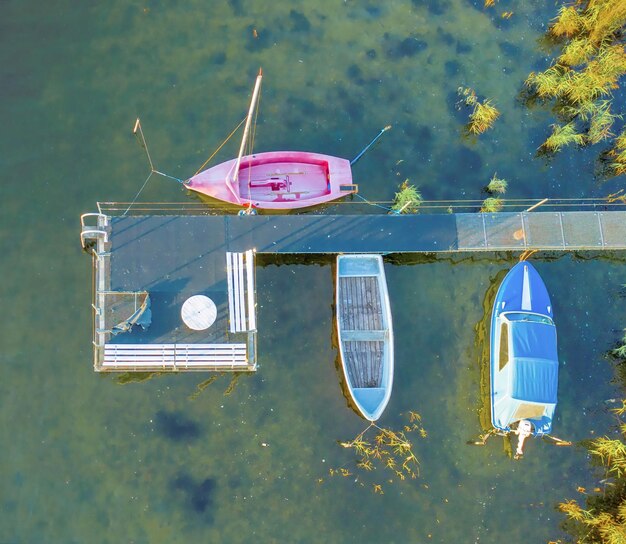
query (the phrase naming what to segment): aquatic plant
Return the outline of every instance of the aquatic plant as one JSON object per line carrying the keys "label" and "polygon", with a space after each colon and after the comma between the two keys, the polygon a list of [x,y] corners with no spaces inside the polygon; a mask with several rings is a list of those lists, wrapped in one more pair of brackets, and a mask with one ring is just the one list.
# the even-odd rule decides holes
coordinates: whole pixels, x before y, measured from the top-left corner
{"label": "aquatic plant", "polygon": [[540,152],[549,154],[558,152],[563,147],[570,144],[584,145],[585,141],[584,136],[576,131],[576,127],[574,123],[569,123],[565,125],[552,124],[552,133],[540,147]]}
{"label": "aquatic plant", "polygon": [[[417,432],[421,438],[426,438],[428,434],[421,422],[421,417],[419,413],[412,411],[408,411],[408,423],[404,425],[402,431],[395,431],[372,423],[352,440],[338,442],[342,447],[354,451],[356,458],[354,462],[355,468],[367,472],[374,472],[379,465],[385,468],[395,475],[398,480],[403,481],[408,477],[414,479],[418,477],[420,463],[413,450],[413,444],[407,437],[408,433]],[[339,468],[329,468],[329,476],[352,476],[352,472],[344,466]],[[385,494],[381,484],[373,483],[372,487],[375,494]],[[372,429],[376,431],[373,438],[368,438]],[[387,483],[393,483],[394,479],[388,479]],[[318,479],[318,483],[322,483],[324,479]]]}
{"label": "aquatic plant", "polygon": [[196,385],[196,390],[187,398],[190,400],[196,400],[203,391],[210,385],[220,377],[224,373],[219,373],[221,374],[216,374]]}
{"label": "aquatic plant", "polygon": [[458,87],[457,92],[462,98],[460,103],[473,108],[472,112],[469,117],[469,123],[465,125],[465,129],[468,134],[478,135],[483,133],[487,130],[491,128],[496,120],[501,114],[493,104],[491,99],[486,99],[481,102],[478,98],[475,91],[471,88],[467,87]]}
{"label": "aquatic plant", "polygon": [[494,122],[500,115],[500,114],[496,107],[492,105],[491,100],[488,99],[481,103],[477,102],[472,113],[470,115],[470,121],[467,126],[468,133],[476,134],[481,134],[493,126]]}
{"label": "aquatic plant", "polygon": [[244,373],[240,372],[235,372],[237,373],[234,373],[229,384],[223,394],[225,396],[230,396],[234,390],[239,380]]}
{"label": "aquatic plant", "polygon": [[[553,125],[553,132],[539,148],[539,154],[559,152],[566,145],[574,143],[580,146],[593,145],[613,137],[612,127],[615,120],[622,117],[611,111],[612,92],[619,87],[620,80],[626,73],[626,52],[624,48],[624,37],[626,33],[626,2],[622,0],[588,0],[562,6],[546,33],[559,50],[551,66],[541,72],[531,72],[526,80],[525,103],[530,106],[540,99],[550,106],[561,123]],[[618,175],[625,171],[619,163],[607,168],[607,152],[600,155],[604,167],[597,171],[604,176]]]}
{"label": "aquatic plant", "polygon": [[564,76],[569,70],[567,66],[554,65],[542,72],[531,72],[525,81],[525,85],[533,91],[540,99],[547,99],[559,96],[562,92]]}
{"label": "aquatic plant", "polygon": [[548,32],[556,37],[571,37],[578,33],[584,23],[583,19],[580,15],[575,7],[570,5],[571,6],[562,6],[559,10],[558,16],[550,27]]}
{"label": "aquatic plant", "polygon": [[480,210],[480,212],[485,213],[492,213],[499,212],[503,207],[503,199],[496,197],[489,197],[484,200]]}
{"label": "aquatic plant", "polygon": [[196,390],[187,398],[192,401],[197,399],[203,391],[207,388],[219,378],[227,374],[231,374],[231,380],[226,388],[223,393],[224,396],[230,396],[234,390],[240,378],[244,373],[241,372],[231,373],[220,372],[219,374],[215,374],[203,381],[196,385]]}
{"label": "aquatic plant", "polygon": [[117,384],[121,385],[125,385],[131,383],[138,383],[146,381],[151,379],[162,374],[157,372],[126,372],[115,376],[114,380]]}
{"label": "aquatic plant", "polygon": [[620,345],[612,350],[611,353],[614,357],[620,358],[626,360],[626,330],[625,328],[624,333],[625,333],[621,340],[621,341]]}
{"label": "aquatic plant", "polygon": [[593,464],[600,466],[604,469],[604,478],[600,482],[605,486],[594,488],[594,493],[587,494],[586,488],[578,487],[577,491],[586,495],[586,508],[582,507],[575,499],[566,500],[558,505],[558,509],[567,516],[563,528],[575,537],[579,543],[595,543],[599,542],[613,544],[626,542],[626,426],[620,419],[626,412],[626,401],[622,401],[622,406],[611,411],[618,417],[619,429],[619,438],[600,437],[589,441],[586,446],[591,456]]}
{"label": "aquatic plant", "polygon": [[[622,419],[626,414],[626,400],[622,400],[619,406],[611,410],[617,421],[617,428],[611,436],[602,436],[582,443],[587,449],[594,465],[602,467],[604,474],[594,492],[587,494],[584,488],[578,487],[578,491],[586,494],[584,509],[575,499],[566,500],[558,505],[558,509],[567,517],[562,527],[576,538],[577,543],[598,543],[623,544],[626,540],[626,423]],[[619,345],[608,353],[613,357],[619,359],[618,373],[623,374],[623,364],[626,360],[626,328]]]}
{"label": "aquatic plant", "polygon": [[421,195],[415,186],[409,184],[409,180],[407,179],[399,186],[399,191],[395,194],[391,210],[396,213],[401,213],[405,214],[412,213],[417,213],[423,199]]}
{"label": "aquatic plant", "polygon": [[[622,133],[614,139],[610,148],[606,149],[601,153],[596,162],[596,175],[602,178],[607,178],[626,174],[626,128]],[[622,194],[623,190],[606,197],[609,203],[620,201],[626,204],[626,195]]]}
{"label": "aquatic plant", "polygon": [[612,159],[611,166],[614,176],[626,174],[626,128],[615,140],[613,149],[610,150],[610,155]]}
{"label": "aquatic plant", "polygon": [[498,178],[495,172],[486,188],[486,191],[492,194],[496,193],[501,194],[505,193],[508,185],[508,182],[504,179]]}

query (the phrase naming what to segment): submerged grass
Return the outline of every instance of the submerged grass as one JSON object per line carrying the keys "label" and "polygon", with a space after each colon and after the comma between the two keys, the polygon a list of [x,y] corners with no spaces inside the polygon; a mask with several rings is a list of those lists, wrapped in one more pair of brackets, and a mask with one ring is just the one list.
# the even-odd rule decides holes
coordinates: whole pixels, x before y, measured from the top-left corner
{"label": "submerged grass", "polygon": [[575,537],[580,544],[592,543],[623,544],[626,540],[626,425],[619,419],[626,411],[626,401],[622,401],[622,406],[611,411],[618,417],[619,429],[618,438],[600,437],[589,441],[586,445],[594,465],[599,466],[604,470],[604,477],[591,494],[587,494],[584,488],[578,487],[579,492],[586,494],[586,508],[582,507],[576,499],[566,500],[558,504],[558,509],[567,517],[563,525],[565,530]]}
{"label": "submerged grass", "polygon": [[[626,540],[626,423],[621,419],[626,413],[626,400],[621,400],[621,406],[611,410],[617,421],[616,429],[611,436],[602,436],[583,443],[591,456],[592,465],[601,467],[604,473],[602,478],[592,494],[588,494],[585,500],[585,509],[574,499],[565,500],[558,505],[558,509],[567,516],[563,527],[582,544],[598,542],[612,544],[623,544]],[[618,361],[616,370],[624,385],[624,364],[626,364],[626,328],[618,346],[609,351],[609,355]],[[586,494],[584,488],[577,489]]]}
{"label": "submerged grass", "polygon": [[469,123],[465,124],[465,129],[468,134],[479,135],[485,132],[492,127],[495,122],[500,115],[499,111],[493,104],[491,99],[485,99],[481,102],[478,98],[474,89],[467,87],[458,87],[457,94],[462,97],[460,103],[472,108],[469,118]]}
{"label": "submerged grass", "polygon": [[[399,432],[372,423],[352,440],[338,442],[342,447],[354,451],[356,457],[353,470],[359,469],[367,473],[375,471],[379,465],[391,472],[399,481],[403,481],[407,478],[416,479],[419,475],[420,463],[413,449],[413,443],[406,437],[410,433],[417,432],[421,438],[426,438],[428,434],[422,424],[421,414],[413,411],[408,411],[408,421]],[[329,476],[339,475],[345,477],[352,476],[353,472],[344,466],[342,467],[329,469]],[[373,493],[385,494],[381,483],[372,483]],[[369,431],[373,429],[376,431],[372,440],[368,438]],[[393,478],[386,481],[390,484],[394,483]],[[319,479],[317,483],[322,483],[324,479]]]}
{"label": "submerged grass", "polygon": [[496,193],[500,194],[504,194],[506,191],[508,186],[508,182],[504,179],[498,178],[495,172],[486,188],[487,192],[492,194]]}
{"label": "submerged grass", "polygon": [[502,199],[498,197],[487,197],[483,202],[480,211],[482,213],[493,213],[498,212],[502,209],[504,204]]}
{"label": "submerged grass", "polygon": [[[614,137],[612,130],[614,122],[622,116],[611,111],[613,91],[619,88],[620,81],[626,73],[626,52],[624,46],[624,37],[626,29],[626,3],[622,0],[590,0],[562,6],[547,32],[547,36],[559,50],[551,66],[540,72],[531,72],[526,80],[526,86],[530,91],[525,102],[530,106],[538,99],[548,103],[561,123],[553,125],[553,132],[539,148],[539,153],[556,153],[571,143],[581,146],[593,145]],[[603,176],[619,175],[624,171],[619,162],[605,162],[605,168],[601,169]]]}
{"label": "submerged grass", "polygon": [[417,213],[421,204],[423,199],[421,194],[415,186],[409,184],[409,180],[407,178],[400,186],[398,191],[395,195],[391,209],[396,213],[406,214],[413,213]]}
{"label": "submerged grass", "polygon": [[578,133],[574,123],[571,122],[564,125],[552,124],[552,133],[540,147],[539,149],[540,153],[551,154],[557,153],[559,151],[565,146],[573,144],[580,145],[584,145],[585,141],[584,135]]}

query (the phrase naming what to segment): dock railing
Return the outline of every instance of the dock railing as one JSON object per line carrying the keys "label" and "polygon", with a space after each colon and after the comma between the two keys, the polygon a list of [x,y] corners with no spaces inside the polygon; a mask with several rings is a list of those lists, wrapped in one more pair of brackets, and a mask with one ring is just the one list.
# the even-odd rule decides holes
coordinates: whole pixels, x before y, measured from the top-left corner
{"label": "dock railing", "polygon": [[[98,209],[100,213],[110,217],[126,215],[222,215],[239,213],[237,208],[214,205],[199,201],[181,202],[136,202],[129,208],[130,202],[98,202]],[[626,196],[619,194],[604,197],[566,199],[562,198],[512,199],[502,198],[502,212],[541,211],[593,211],[626,210]],[[390,210],[392,202],[388,201],[345,200],[331,203],[315,209],[313,213],[331,214],[336,213],[384,213]],[[467,199],[451,199],[447,200],[422,200],[419,207],[419,213],[468,213],[479,212],[484,201]]]}

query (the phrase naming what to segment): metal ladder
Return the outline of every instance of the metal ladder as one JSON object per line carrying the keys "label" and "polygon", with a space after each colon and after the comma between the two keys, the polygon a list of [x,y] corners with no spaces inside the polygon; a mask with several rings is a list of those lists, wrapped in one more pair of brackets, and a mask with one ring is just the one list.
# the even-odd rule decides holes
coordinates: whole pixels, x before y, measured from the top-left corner
{"label": "metal ladder", "polygon": [[[81,224],[81,229],[80,238],[83,249],[90,247],[100,239],[106,244],[108,241],[108,233],[107,228],[109,225],[109,221],[106,215],[99,213],[85,213],[80,216]],[[96,224],[87,224],[88,220],[92,219],[96,217]]]}

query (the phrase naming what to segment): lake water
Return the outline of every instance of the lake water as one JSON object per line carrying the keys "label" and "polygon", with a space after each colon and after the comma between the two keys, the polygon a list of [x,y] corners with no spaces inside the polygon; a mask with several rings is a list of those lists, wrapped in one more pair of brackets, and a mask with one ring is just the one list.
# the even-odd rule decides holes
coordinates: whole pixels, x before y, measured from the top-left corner
{"label": "lake water", "polygon": [[[576,486],[594,487],[585,450],[532,442],[522,463],[509,460],[498,437],[482,448],[465,445],[481,432],[480,366],[488,324],[485,312],[498,282],[519,256],[510,254],[415,260],[410,265],[386,265],[396,336],[396,372],[393,396],[380,424],[399,430],[409,410],[421,412],[428,437],[414,441],[422,472],[418,480],[399,482],[381,468],[347,478],[329,476],[329,467],[352,466],[352,454],[336,443],[356,436],[365,423],[347,407],[339,383],[332,340],[332,278],[330,266],[269,264],[258,269],[259,372],[241,377],[227,396],[230,376],[223,376],[191,400],[205,374],[163,376],[129,385],[92,372],[91,325],[91,260],[79,250],[79,213],[95,210],[96,200],[132,200],[149,170],[130,130],[139,114],[156,167],[182,179],[191,175],[243,117],[256,71],[262,65],[265,76],[255,149],[305,149],[351,158],[385,125],[394,127],[353,170],[364,197],[388,201],[406,177],[429,199],[482,198],[481,189],[495,172],[510,181],[509,198],[604,196],[620,187],[620,179],[599,186],[593,178],[593,158],[598,150],[567,150],[548,164],[534,156],[549,131],[549,113],[520,106],[516,97],[527,74],[550,63],[536,42],[555,9],[538,1],[504,1],[490,11],[468,0],[361,2],[355,0],[183,2],[5,2],[0,7],[0,163],[2,167],[0,237],[2,264],[0,355],[3,370],[0,385],[0,543],[114,543],[261,542],[543,542],[561,535],[555,503],[576,495]],[[559,333],[560,379],[555,435],[575,441],[611,431],[610,400],[622,394],[605,356],[624,328],[626,301],[618,296],[625,280],[623,256],[537,254],[533,259],[551,294]],[[481,97],[492,97],[503,113],[494,129],[473,142],[462,138],[461,128],[469,112],[455,109],[459,85],[474,86]],[[145,202],[189,199],[173,181],[153,177],[141,197]],[[214,160],[224,160],[237,152],[233,141]],[[372,484],[382,484],[384,495],[374,494]],[[515,12],[508,21],[500,17],[503,10]]]}

